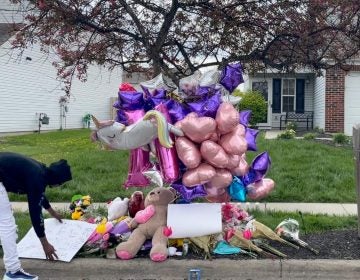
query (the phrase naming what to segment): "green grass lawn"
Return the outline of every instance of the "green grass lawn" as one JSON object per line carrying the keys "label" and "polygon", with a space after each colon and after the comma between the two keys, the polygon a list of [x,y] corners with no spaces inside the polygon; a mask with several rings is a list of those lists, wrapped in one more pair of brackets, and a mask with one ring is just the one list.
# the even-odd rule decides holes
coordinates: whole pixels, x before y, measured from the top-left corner
{"label": "green grass lawn", "polygon": [[[354,170],[353,151],[347,147],[334,147],[313,141],[301,140],[265,140],[262,133],[258,138],[258,152],[247,152],[247,160],[250,164],[255,155],[268,150],[272,160],[272,165],[267,177],[272,178],[276,184],[276,189],[264,200],[275,202],[331,202],[354,203],[356,199],[354,176]],[[127,176],[128,166],[128,151],[111,151],[101,150],[98,144],[90,142],[89,137],[90,132],[87,128],[78,130],[69,130],[0,138],[0,151],[10,151],[22,153],[48,164],[61,158],[67,159],[72,167],[73,175],[73,180],[61,188],[47,189],[47,195],[51,201],[70,201],[73,194],[88,194],[96,201],[107,201],[117,196],[129,196],[136,188],[126,190],[122,185]],[[11,200],[25,200],[25,197],[12,195]]]}

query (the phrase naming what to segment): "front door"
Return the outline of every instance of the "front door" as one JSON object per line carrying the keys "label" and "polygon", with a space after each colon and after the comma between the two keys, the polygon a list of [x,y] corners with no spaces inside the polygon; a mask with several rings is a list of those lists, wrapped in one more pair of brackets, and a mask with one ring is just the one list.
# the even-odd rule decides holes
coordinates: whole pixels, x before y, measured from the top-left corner
{"label": "front door", "polygon": [[252,80],[252,82],[251,87],[252,91],[256,91],[261,93],[267,103],[267,114],[263,121],[259,123],[258,124],[259,127],[266,128],[270,128],[271,126],[271,112],[270,107],[271,109],[271,103],[272,95],[270,91],[272,89],[269,87],[271,84],[271,80],[267,79],[256,79],[256,78]]}

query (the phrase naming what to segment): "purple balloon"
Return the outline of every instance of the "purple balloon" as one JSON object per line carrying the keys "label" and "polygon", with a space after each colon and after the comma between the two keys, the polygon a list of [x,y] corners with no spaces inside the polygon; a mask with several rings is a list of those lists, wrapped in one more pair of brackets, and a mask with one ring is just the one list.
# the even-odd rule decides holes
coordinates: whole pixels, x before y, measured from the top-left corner
{"label": "purple balloon", "polygon": [[195,187],[189,188],[183,185],[180,179],[178,181],[171,184],[171,187],[175,189],[176,191],[180,193],[182,197],[185,201],[189,202],[194,199],[201,197],[205,197],[207,194],[207,193],[203,185],[196,185]]}
{"label": "purple balloon", "polygon": [[113,103],[113,107],[117,109],[120,109],[121,108],[121,104],[120,104],[119,100],[117,100]]}
{"label": "purple balloon", "polygon": [[255,181],[258,181],[264,178],[270,167],[271,163],[271,159],[267,151],[262,153],[256,156],[252,162],[250,169],[254,170],[255,174]]}
{"label": "purple balloon", "polygon": [[206,98],[208,96],[213,95],[217,93],[220,93],[220,89],[217,89],[214,84],[214,86],[200,86],[197,88],[196,95],[197,97]]}
{"label": "purple balloon", "polygon": [[251,116],[252,112],[251,110],[242,110],[244,111],[240,111],[240,116],[239,120],[240,124],[243,124],[244,126],[248,126]]}
{"label": "purple balloon", "polygon": [[115,121],[118,122],[119,122],[127,126],[128,124],[128,119],[124,111],[120,109],[118,110],[117,111],[117,112]]}
{"label": "purple balloon", "polygon": [[195,102],[187,103],[187,104],[191,111],[197,113],[199,117],[205,117],[203,116],[215,118],[216,114],[221,102],[221,96],[219,92],[218,92],[209,98],[205,98]]}
{"label": "purple balloon", "polygon": [[146,110],[150,110],[155,108],[158,105],[165,102],[167,99],[167,95],[166,97],[167,91],[164,89],[156,89],[153,95],[147,95],[149,96],[145,98],[145,104]]}
{"label": "purple balloon", "polygon": [[120,103],[121,103],[121,108],[126,111],[131,111],[136,110],[143,109],[144,103],[143,97],[143,93],[139,92],[121,92],[121,90],[118,94]]}
{"label": "purple balloon", "polygon": [[259,130],[257,130],[246,127],[245,130],[245,138],[247,142],[248,146],[247,150],[256,151],[257,151],[256,138],[259,133]]}
{"label": "purple balloon", "polygon": [[171,100],[173,99],[166,101],[165,104],[168,110],[168,112],[171,118],[172,123],[176,123],[176,122],[181,120],[184,119],[187,114],[191,112],[182,104],[175,100]]}
{"label": "purple balloon", "polygon": [[231,94],[234,90],[239,84],[244,82],[242,74],[242,68],[240,63],[235,63],[237,64],[230,64],[225,67],[222,72],[220,80],[220,84],[224,86]]}

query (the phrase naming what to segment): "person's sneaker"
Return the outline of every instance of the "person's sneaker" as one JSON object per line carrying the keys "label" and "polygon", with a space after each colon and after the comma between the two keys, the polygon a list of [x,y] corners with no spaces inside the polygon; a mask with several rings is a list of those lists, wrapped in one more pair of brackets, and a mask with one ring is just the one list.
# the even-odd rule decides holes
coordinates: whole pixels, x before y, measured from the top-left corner
{"label": "person's sneaker", "polygon": [[13,279],[20,280],[38,280],[38,276],[32,275],[26,272],[22,269],[21,269],[14,273],[8,272],[4,275],[3,280],[9,280]]}

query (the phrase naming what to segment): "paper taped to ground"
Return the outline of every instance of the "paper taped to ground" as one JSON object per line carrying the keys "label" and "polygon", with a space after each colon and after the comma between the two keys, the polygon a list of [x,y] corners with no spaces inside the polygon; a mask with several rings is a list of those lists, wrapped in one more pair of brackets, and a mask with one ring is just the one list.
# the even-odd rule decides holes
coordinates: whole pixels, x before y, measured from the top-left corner
{"label": "paper taped to ground", "polygon": [[[45,232],[49,243],[53,245],[59,258],[58,260],[66,262],[70,262],[75,255],[85,243],[91,234],[96,228],[96,224],[91,224],[83,221],[67,220],[64,219],[62,224],[57,219],[50,218],[52,219],[45,219]],[[46,259],[46,257],[39,239],[36,234],[33,228],[31,228],[21,241],[17,245],[19,257],[23,258],[42,259]]]}
{"label": "paper taped to ground", "polygon": [[168,204],[167,226],[172,228],[172,233],[168,238],[184,238],[197,237],[212,234],[218,233],[222,232],[221,203],[193,203],[191,204]]}

